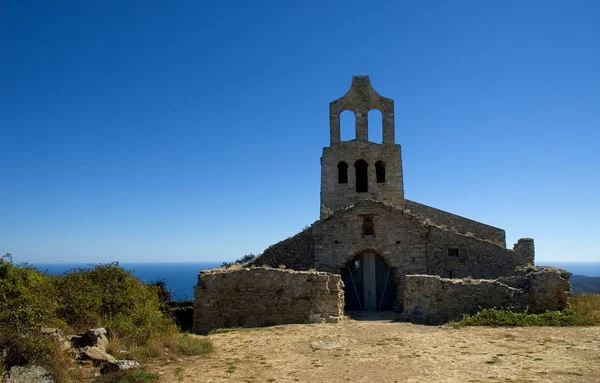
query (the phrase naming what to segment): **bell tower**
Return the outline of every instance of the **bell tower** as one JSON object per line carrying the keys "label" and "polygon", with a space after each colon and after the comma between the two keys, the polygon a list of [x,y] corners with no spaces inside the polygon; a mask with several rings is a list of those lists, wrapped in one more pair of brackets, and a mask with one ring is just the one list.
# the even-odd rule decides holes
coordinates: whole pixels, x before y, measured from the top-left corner
{"label": "bell tower", "polygon": [[[323,211],[328,209],[335,211],[353,204],[364,198],[389,203],[404,210],[403,176],[400,145],[395,143],[394,112],[394,101],[378,94],[372,87],[368,76],[353,76],[350,88],[344,96],[330,103],[330,147],[324,147],[321,159],[321,218],[323,218]],[[354,112],[356,139],[348,141],[341,141],[340,128],[340,114],[347,110]],[[378,109],[382,115],[382,127],[369,126],[368,111]],[[368,142],[368,130],[370,129],[382,129],[383,143]]]}

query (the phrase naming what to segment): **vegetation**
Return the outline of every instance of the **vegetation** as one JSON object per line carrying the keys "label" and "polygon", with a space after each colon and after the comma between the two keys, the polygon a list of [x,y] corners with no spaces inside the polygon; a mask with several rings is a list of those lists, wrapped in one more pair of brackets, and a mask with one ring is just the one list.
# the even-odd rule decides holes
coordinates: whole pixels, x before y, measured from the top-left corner
{"label": "vegetation", "polygon": [[243,265],[248,263],[255,259],[258,256],[254,254],[247,254],[238,259],[233,262],[222,262],[221,267],[229,268],[230,267],[236,265]]}
{"label": "vegetation", "polygon": [[323,220],[333,215],[334,213],[334,211],[326,206],[322,204],[321,203],[320,211],[321,219]]}
{"label": "vegetation", "polygon": [[579,313],[587,318],[591,321],[593,325],[600,325],[600,294],[580,294],[569,299],[569,307],[573,310]]}
{"label": "vegetation", "polygon": [[449,324],[453,326],[581,326],[600,325],[600,295],[594,294],[583,294],[569,299],[569,308],[563,311],[549,311],[539,314],[519,313],[505,310],[489,309],[485,309],[478,313],[473,315],[465,315],[462,320]]}
{"label": "vegetation", "polygon": [[128,370],[116,372],[112,372],[104,375],[97,379],[96,381],[100,383],[142,383],[153,382],[158,380],[158,375],[149,372],[143,369],[135,369],[131,370]]}
{"label": "vegetation", "polygon": [[[14,365],[38,364],[45,367],[54,374],[58,382],[79,381],[74,363],[61,349],[57,338],[41,334],[40,327],[54,327],[71,334],[95,327],[106,327],[110,341],[107,349],[108,353],[130,352],[139,362],[166,354],[193,355],[205,354],[213,350],[210,342],[203,338],[180,333],[166,304],[165,288],[143,284],[129,272],[119,267],[118,262],[71,270],[60,276],[48,276],[30,266],[13,264],[10,253],[0,257],[0,351],[4,353],[4,358],[0,362],[0,373]],[[150,381],[148,377],[143,378],[131,376],[120,380],[125,382]]]}

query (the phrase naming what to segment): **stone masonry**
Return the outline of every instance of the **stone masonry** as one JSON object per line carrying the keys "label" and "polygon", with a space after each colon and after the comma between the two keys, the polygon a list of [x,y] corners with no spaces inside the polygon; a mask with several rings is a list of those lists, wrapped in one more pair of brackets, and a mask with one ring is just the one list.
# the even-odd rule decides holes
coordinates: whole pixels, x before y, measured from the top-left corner
{"label": "stone masonry", "polygon": [[[397,291],[395,309],[401,311],[403,307],[404,276],[410,274],[427,274],[450,278],[459,278],[469,276],[476,278],[494,278],[513,275],[515,268],[534,263],[530,252],[520,253],[531,248],[514,245],[515,249],[508,249],[493,242],[451,231],[448,227],[437,225],[421,216],[416,216],[407,210],[400,211],[394,207],[376,201],[362,200],[350,208],[339,210],[330,217],[316,222],[309,228],[295,236],[270,247],[259,257],[252,262],[255,266],[266,265],[273,267],[284,265],[289,269],[304,270],[311,268],[332,273],[339,273],[346,263],[356,255],[366,251],[372,251],[383,257],[392,272]],[[375,232],[373,236],[361,236],[361,225],[364,216],[373,217]],[[448,254],[448,248],[458,249],[457,257]]]}
{"label": "stone masonry", "polygon": [[[368,76],[354,76],[349,91],[329,105],[330,145],[323,148],[321,160],[320,218],[299,233],[269,247],[249,265],[249,270],[201,272],[195,294],[194,327],[197,332],[205,332],[215,327],[250,326],[280,323],[303,323],[316,317],[337,319],[345,310],[396,310],[416,322],[435,323],[450,320],[486,307],[511,308],[533,312],[565,308],[569,290],[568,273],[556,270],[534,268],[535,248],[533,238],[522,238],[511,248],[507,248],[505,233],[502,229],[406,199],[404,195],[402,148],[395,142],[394,101],[375,92]],[[355,139],[341,141],[340,115],[344,111],[353,111],[355,118]],[[368,112],[374,109],[382,112],[382,127],[369,126]],[[368,129],[382,129],[382,142],[369,142]],[[295,272],[256,268],[264,265],[304,271],[314,269],[320,272]]]}
{"label": "stone masonry", "polygon": [[470,234],[471,236],[495,243],[503,247],[506,247],[505,231],[501,229],[475,221],[425,205],[409,200],[405,200],[406,210],[413,214],[438,226],[443,226],[452,231],[462,234]]}
{"label": "stone masonry", "polygon": [[[342,97],[330,103],[330,147],[324,147],[321,162],[321,205],[333,211],[349,206],[362,199],[372,199],[390,203],[400,208],[404,207],[403,173],[401,159],[401,146],[395,143],[394,112],[394,101],[378,94],[372,87],[368,76],[354,76],[350,90]],[[349,141],[340,141],[340,113],[346,110],[354,111],[356,124],[355,122],[356,139]],[[382,114],[382,130],[383,144],[368,142],[368,130],[378,128],[368,125],[368,111],[375,109],[380,110]],[[356,187],[357,181],[355,168],[358,161],[364,161],[367,167],[367,190],[358,193]],[[379,182],[376,176],[375,165],[379,161],[385,170],[385,182]],[[341,183],[338,176],[340,164],[347,167],[347,178],[346,182]]]}
{"label": "stone masonry", "polygon": [[[267,265],[273,267],[284,265],[289,269],[306,270],[312,268],[316,270],[342,274],[347,294],[352,294],[362,302],[363,296],[377,296],[378,303],[387,292],[383,290],[390,279],[395,285],[394,310],[403,310],[405,277],[412,274],[435,275],[444,278],[463,278],[494,279],[514,275],[516,268],[534,264],[535,252],[533,239],[523,238],[510,249],[506,247],[506,235],[502,229],[434,208],[405,198],[404,193],[401,147],[395,142],[394,101],[376,93],[367,76],[354,76],[347,94],[330,103],[330,146],[324,147],[321,159],[321,218],[302,232],[271,246],[252,262],[254,266]],[[347,110],[354,112],[356,139],[342,142],[340,134],[340,114]],[[364,253],[367,260],[375,259],[380,271],[368,275],[359,270]],[[372,108],[382,112],[382,127],[369,126],[368,113]],[[383,143],[368,141],[368,129],[382,129]],[[368,264],[364,270],[375,270]],[[383,263],[389,272],[381,269]]]}
{"label": "stone masonry", "polygon": [[213,329],[231,327],[256,327],[270,325],[327,321],[336,321],[343,316],[344,299],[341,276],[322,272],[296,271],[268,268],[230,268],[200,272],[195,292],[193,332],[204,334]]}
{"label": "stone masonry", "polygon": [[494,280],[465,278],[459,279],[450,279],[427,275],[407,275],[405,281],[403,317],[413,323],[432,324],[439,324],[461,319],[464,314],[474,314],[486,308],[506,309],[521,312],[540,313],[549,310],[562,310],[566,308],[568,297],[570,293],[570,285],[568,281],[570,274],[558,269],[543,267],[518,270],[519,275],[499,278]]}

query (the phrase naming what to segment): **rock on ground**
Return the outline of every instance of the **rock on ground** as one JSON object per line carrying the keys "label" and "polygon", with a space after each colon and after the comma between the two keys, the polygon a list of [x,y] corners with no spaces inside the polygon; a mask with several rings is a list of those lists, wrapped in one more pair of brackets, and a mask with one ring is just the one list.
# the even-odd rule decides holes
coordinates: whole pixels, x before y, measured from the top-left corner
{"label": "rock on ground", "polygon": [[81,349],[81,356],[83,359],[87,359],[91,360],[95,362],[117,362],[116,358],[109,354],[101,348],[94,346],[89,346]]}
{"label": "rock on ground", "polygon": [[4,375],[2,382],[5,383],[54,383],[55,381],[52,375],[44,368],[40,366],[36,366],[14,366],[10,369],[8,373]]}

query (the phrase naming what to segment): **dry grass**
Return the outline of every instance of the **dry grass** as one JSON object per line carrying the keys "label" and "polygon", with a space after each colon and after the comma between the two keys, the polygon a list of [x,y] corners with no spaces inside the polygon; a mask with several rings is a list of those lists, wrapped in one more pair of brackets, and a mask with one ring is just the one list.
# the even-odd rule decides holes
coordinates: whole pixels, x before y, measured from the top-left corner
{"label": "dry grass", "polygon": [[107,348],[107,352],[116,356],[126,356],[141,362],[146,362],[155,358],[169,359],[184,356],[195,356],[207,354],[213,351],[212,343],[205,337],[198,336],[185,333],[172,332],[170,333],[161,334],[150,339],[144,344],[138,344],[119,337],[111,336]]}
{"label": "dry grass", "polygon": [[570,308],[575,311],[583,315],[588,318],[596,325],[600,325],[600,294],[583,294],[571,297],[570,296],[568,304]]}
{"label": "dry grass", "polygon": [[[172,383],[181,379],[187,383],[214,382],[345,382],[503,382],[600,382],[600,327],[525,327],[511,328],[424,326],[388,321],[364,321],[359,320],[333,324],[280,326],[215,333],[207,337],[214,345],[214,352],[200,357],[186,357],[172,365],[153,361],[150,368],[160,376],[159,382]],[[181,367],[176,375],[175,366]]]}

